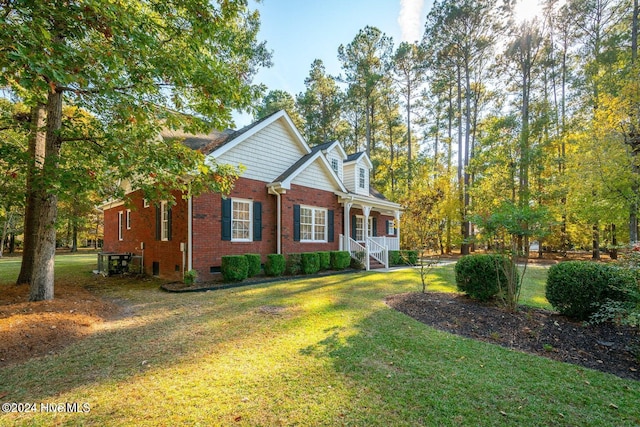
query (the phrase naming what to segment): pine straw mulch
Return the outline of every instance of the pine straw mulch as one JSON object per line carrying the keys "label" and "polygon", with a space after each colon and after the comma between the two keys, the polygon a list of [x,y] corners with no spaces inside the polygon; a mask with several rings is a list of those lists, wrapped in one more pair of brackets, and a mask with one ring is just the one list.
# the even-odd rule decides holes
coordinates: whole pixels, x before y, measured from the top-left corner
{"label": "pine straw mulch", "polygon": [[407,293],[390,296],[385,300],[389,306],[421,322],[443,331],[564,362],[570,363],[613,374],[623,378],[640,380],[640,331],[632,328],[623,328],[610,324],[587,325],[573,321],[556,313],[540,309],[525,307],[514,313],[508,312],[491,303],[480,303],[460,294],[450,293],[426,292],[428,293]]}
{"label": "pine straw mulch", "polygon": [[116,317],[121,313],[121,307],[97,296],[81,286],[68,284],[55,284],[55,297],[52,301],[29,302],[29,285],[18,285],[3,286],[0,293],[0,368],[46,354],[53,354],[69,344],[93,333],[103,321]]}

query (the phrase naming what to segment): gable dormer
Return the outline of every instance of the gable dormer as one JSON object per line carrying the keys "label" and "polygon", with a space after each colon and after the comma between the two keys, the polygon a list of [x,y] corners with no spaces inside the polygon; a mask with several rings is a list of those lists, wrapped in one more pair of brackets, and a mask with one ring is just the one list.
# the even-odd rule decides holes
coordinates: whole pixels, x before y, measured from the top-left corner
{"label": "gable dormer", "polygon": [[346,153],[338,141],[333,142],[324,144],[318,148],[322,147],[322,151],[329,164],[341,182],[344,182],[344,170],[343,166],[344,162],[347,158]]}
{"label": "gable dormer", "polygon": [[346,188],[350,191],[357,194],[366,196],[370,194],[369,182],[370,176],[370,172],[373,166],[366,153],[360,152],[348,156],[343,165],[343,171],[344,177],[343,182]]}

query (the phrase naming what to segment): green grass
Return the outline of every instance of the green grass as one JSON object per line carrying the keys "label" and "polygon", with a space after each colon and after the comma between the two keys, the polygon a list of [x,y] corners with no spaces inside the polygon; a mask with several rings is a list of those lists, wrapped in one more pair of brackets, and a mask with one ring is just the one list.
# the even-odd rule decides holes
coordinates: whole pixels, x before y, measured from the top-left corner
{"label": "green grass", "polygon": [[[106,323],[98,333],[56,354],[0,369],[0,401],[27,402],[87,402],[92,412],[83,414],[0,414],[0,425],[239,425],[243,426],[300,425],[451,425],[530,425],[631,426],[640,424],[640,383],[437,331],[385,306],[384,295],[420,290],[419,274],[411,269],[388,273],[361,273],[260,285],[196,294],[169,294],[158,290],[158,282],[113,278],[86,278],[101,295],[125,302],[133,315]],[[431,272],[429,290],[452,290],[452,267],[439,267]],[[74,275],[80,285],[84,274]]]}

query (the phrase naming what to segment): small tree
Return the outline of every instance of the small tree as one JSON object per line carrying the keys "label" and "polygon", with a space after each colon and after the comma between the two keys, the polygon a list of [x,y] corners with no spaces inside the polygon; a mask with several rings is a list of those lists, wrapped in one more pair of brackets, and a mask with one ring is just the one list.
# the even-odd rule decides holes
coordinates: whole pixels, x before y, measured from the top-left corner
{"label": "small tree", "polygon": [[[522,282],[526,273],[528,262],[527,250],[523,252],[519,250],[518,242],[524,238],[533,236],[542,237],[546,234],[548,211],[543,207],[533,207],[529,206],[521,207],[508,201],[503,203],[487,217],[476,215],[472,221],[480,227],[485,237],[494,243],[496,252],[501,253],[503,257],[496,257],[496,268],[502,271],[506,280],[506,284],[498,283],[501,288],[499,294],[503,301],[504,306],[510,311],[517,311],[518,304]],[[522,266],[522,274],[518,274],[518,266]]]}

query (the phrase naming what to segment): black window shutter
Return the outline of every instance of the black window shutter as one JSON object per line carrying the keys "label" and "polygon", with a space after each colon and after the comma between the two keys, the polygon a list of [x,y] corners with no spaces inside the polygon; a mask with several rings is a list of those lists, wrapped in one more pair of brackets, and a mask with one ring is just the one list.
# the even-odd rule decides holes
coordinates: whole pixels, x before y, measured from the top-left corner
{"label": "black window shutter", "polygon": [[168,215],[168,225],[167,240],[172,240],[172,208],[168,208],[167,217]]}
{"label": "black window shutter", "polygon": [[155,239],[157,240],[161,240],[161,209],[159,205],[156,205],[156,214],[155,231],[156,231],[155,235]]}
{"label": "black window shutter", "polygon": [[356,240],[356,236],[357,220],[356,215],[352,215],[351,222],[352,227],[351,228],[351,236],[353,240]]}
{"label": "black window shutter", "polygon": [[334,242],[334,210],[328,210],[327,212],[328,216],[327,220],[328,228],[328,242]]}
{"label": "black window shutter", "polygon": [[294,241],[300,242],[300,205],[295,205],[293,206],[294,210],[294,216],[293,220],[294,232]]}
{"label": "black window shutter", "polygon": [[226,199],[222,199],[222,215],[221,236],[222,241],[231,241],[231,228],[232,202],[230,198]]}
{"label": "black window shutter", "polygon": [[372,222],[372,228],[373,236],[370,237],[377,237],[377,218],[375,217],[373,217]]}
{"label": "black window shutter", "polygon": [[391,226],[391,222],[390,220],[386,220],[386,234],[389,235],[391,234],[391,228],[390,224]]}
{"label": "black window shutter", "polygon": [[253,201],[253,241],[262,241],[262,207],[261,202]]}

